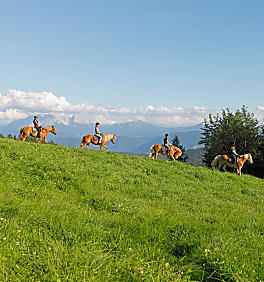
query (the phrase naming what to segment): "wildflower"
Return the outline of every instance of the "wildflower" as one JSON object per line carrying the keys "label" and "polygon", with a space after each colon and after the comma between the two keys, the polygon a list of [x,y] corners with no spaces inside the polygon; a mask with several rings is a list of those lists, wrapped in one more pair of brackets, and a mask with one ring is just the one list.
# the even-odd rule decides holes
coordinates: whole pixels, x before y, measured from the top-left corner
{"label": "wildflower", "polygon": [[19,244],[19,242],[16,242],[17,247]]}
{"label": "wildflower", "polygon": [[85,210],[84,213],[85,214],[88,212]]}
{"label": "wildflower", "polygon": [[16,230],[17,229],[20,227],[16,226]]}
{"label": "wildflower", "polygon": [[48,250],[49,250],[50,252],[51,248],[50,246]]}
{"label": "wildflower", "polygon": [[8,193],[7,197],[11,197],[9,196],[12,194]]}
{"label": "wildflower", "polygon": [[36,255],[36,252],[33,252],[33,255]]}
{"label": "wildflower", "polygon": [[9,224],[12,224],[11,219],[9,220]]}
{"label": "wildflower", "polygon": [[7,240],[6,236],[5,238],[4,236],[3,240]]}
{"label": "wildflower", "polygon": [[132,248],[129,248],[129,252],[133,251],[132,250]]}
{"label": "wildflower", "polygon": [[3,218],[0,219],[3,221]]}
{"label": "wildflower", "polygon": [[19,232],[21,232],[21,230],[16,231]]}
{"label": "wildflower", "polygon": [[58,258],[57,261],[58,262],[62,261]]}
{"label": "wildflower", "polygon": [[168,267],[169,267],[169,263],[165,263],[165,266]]}
{"label": "wildflower", "polygon": [[144,273],[144,272],[142,268],[138,268],[138,270],[141,272],[139,273]]}
{"label": "wildflower", "polygon": [[237,260],[237,257],[234,257],[234,260]]}

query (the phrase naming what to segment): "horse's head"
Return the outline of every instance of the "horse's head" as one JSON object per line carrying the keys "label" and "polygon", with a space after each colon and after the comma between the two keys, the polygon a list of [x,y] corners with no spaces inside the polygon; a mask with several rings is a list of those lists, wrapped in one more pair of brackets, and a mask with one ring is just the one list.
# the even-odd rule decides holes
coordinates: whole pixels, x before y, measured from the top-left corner
{"label": "horse's head", "polygon": [[178,147],[174,147],[172,146],[174,150],[174,155],[177,160],[182,154],[182,152]]}
{"label": "horse's head", "polygon": [[111,140],[114,145],[115,143],[116,136],[114,134],[113,137],[112,136]]}
{"label": "horse's head", "polygon": [[56,131],[54,126],[52,126],[52,128],[51,132],[55,135],[56,135]]}
{"label": "horse's head", "polygon": [[249,153],[247,154],[245,154],[244,157],[250,164],[254,164],[253,163],[252,155]]}

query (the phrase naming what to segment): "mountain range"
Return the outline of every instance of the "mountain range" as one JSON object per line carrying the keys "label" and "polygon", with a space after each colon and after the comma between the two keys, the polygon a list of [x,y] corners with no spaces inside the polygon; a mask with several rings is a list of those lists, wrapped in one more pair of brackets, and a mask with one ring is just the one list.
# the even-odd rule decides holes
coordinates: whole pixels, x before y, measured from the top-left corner
{"label": "mountain range", "polygon": [[[105,124],[101,125],[100,129],[103,134],[111,133],[116,135],[116,144],[108,143],[111,151],[120,152],[143,153],[148,153],[151,145],[161,143],[163,142],[164,134],[168,132],[170,143],[175,135],[179,137],[181,145],[182,145],[187,149],[199,148],[198,142],[201,136],[201,131],[202,123],[192,126],[168,128],[151,124],[140,120],[125,123]],[[54,125],[58,135],[49,134],[47,139],[54,142],[65,146],[78,147],[83,136],[89,134],[94,134],[94,124],[82,124],[76,121],[75,116],[67,117],[63,115],[44,115],[39,117],[42,126]],[[32,116],[12,122],[4,126],[0,127],[0,132],[5,136],[10,134],[18,136],[20,128],[28,125],[32,126]],[[90,148],[94,149],[98,148],[91,144]]]}

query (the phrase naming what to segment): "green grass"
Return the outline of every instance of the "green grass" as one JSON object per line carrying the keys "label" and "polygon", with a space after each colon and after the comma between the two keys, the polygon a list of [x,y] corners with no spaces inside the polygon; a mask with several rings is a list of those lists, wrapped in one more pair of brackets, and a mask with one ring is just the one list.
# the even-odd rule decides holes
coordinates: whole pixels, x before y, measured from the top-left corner
{"label": "green grass", "polygon": [[155,161],[142,158],[103,152],[58,146],[26,143],[0,138],[0,281],[30,280],[53,281],[136,281],[140,280],[151,281],[185,280],[190,281],[259,281],[264,279],[264,181],[246,174],[241,177],[228,173],[223,173],[200,167],[194,167],[177,162]]}

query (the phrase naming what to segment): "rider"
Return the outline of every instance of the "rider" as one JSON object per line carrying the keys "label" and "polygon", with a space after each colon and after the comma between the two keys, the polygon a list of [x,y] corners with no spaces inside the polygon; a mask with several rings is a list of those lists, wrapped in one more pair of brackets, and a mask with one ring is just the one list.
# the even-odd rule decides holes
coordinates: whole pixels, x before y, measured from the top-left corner
{"label": "rider", "polygon": [[34,123],[34,128],[36,128],[38,132],[37,137],[38,139],[40,136],[40,134],[42,130],[41,124],[40,126],[38,119],[38,116],[34,116],[33,125]]}
{"label": "rider", "polygon": [[237,165],[238,160],[238,156],[240,155],[237,154],[235,146],[231,146],[230,161],[232,163],[235,165]]}
{"label": "rider", "polygon": [[99,124],[100,126],[99,122],[96,122],[95,126],[96,124],[95,129],[95,136],[99,138],[98,144],[101,144],[102,134],[99,129]]}
{"label": "rider", "polygon": [[167,155],[169,155],[170,151],[170,147],[171,145],[168,140],[168,135],[166,132],[164,140],[164,146],[166,150]]}

